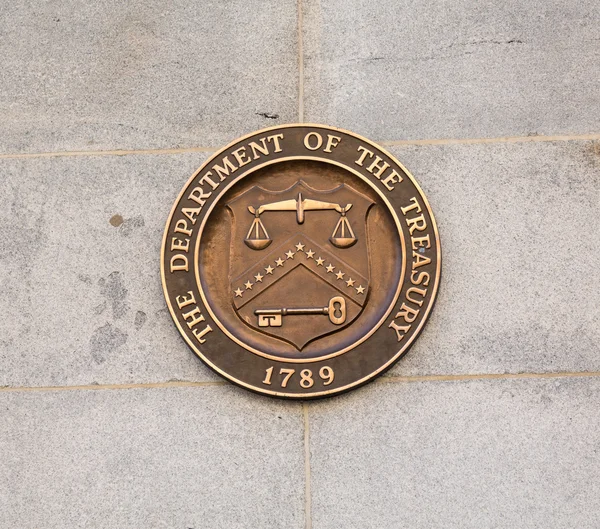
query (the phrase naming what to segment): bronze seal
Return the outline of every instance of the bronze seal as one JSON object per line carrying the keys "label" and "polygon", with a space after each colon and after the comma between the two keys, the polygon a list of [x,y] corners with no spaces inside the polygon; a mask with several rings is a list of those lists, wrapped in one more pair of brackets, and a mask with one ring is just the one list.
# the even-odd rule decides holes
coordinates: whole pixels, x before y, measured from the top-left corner
{"label": "bronze seal", "polygon": [[187,182],[175,202],[166,225],[161,252],[161,271],[164,293],[174,321],[190,347],[203,361],[223,377],[250,390],[274,396],[301,399],[329,396],[357,387],[385,371],[404,354],[420,332],[432,308],[440,280],[441,257],[439,236],[430,206],[412,175],[386,151],[356,134],[336,128],[310,124],[296,124],[262,130],[235,141],[211,157]]}

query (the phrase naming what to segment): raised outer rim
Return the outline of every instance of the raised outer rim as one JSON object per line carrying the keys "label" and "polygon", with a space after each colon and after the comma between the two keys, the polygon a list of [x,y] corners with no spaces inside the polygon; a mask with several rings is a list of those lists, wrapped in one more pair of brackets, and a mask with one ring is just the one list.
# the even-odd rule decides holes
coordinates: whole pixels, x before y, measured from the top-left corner
{"label": "raised outer rim", "polygon": [[[233,341],[247,350],[262,357],[279,362],[297,364],[314,363],[326,360],[343,354],[358,346],[374,334],[388,317],[396,303],[402,289],[405,273],[404,269],[406,252],[406,241],[397,214],[383,193],[376,187],[374,183],[352,168],[338,162],[315,156],[290,156],[263,163],[250,170],[240,174],[226,185],[209,207],[202,220],[198,233],[194,250],[194,271],[197,286],[204,305],[211,317],[225,334]],[[200,279],[198,260],[201,238],[208,218],[222,196],[241,180],[251,174],[265,167],[279,163],[296,160],[306,160],[323,162],[340,167],[360,178],[376,192],[390,211],[399,234],[402,247],[402,268],[397,287],[392,300],[381,318],[368,333],[352,344],[342,349],[320,357],[301,359],[290,359],[265,353],[247,344],[242,340],[233,335],[216,316],[206,298]]]}
{"label": "raised outer rim", "polygon": [[[178,329],[190,348],[212,369],[223,377],[240,386],[257,393],[297,400],[307,400],[341,393],[362,385],[388,369],[408,350],[420,333],[435,303],[439,286],[442,259],[440,239],[436,221],[426,196],[412,174],[390,152],[368,139],[358,134],[341,128],[311,123],[292,123],[257,130],[236,139],[217,151],[210,157],[195,171],[182,188],[175,201],[168,216],[162,239],[160,268],[163,291],[170,313]],[[375,371],[352,383],[332,390],[307,394],[301,394],[271,391],[245,383],[231,376],[217,367],[200,352],[181,328],[176,315],[170,303],[165,281],[164,256],[169,226],[177,205],[186,190],[191,183],[206,166],[221,154],[239,142],[261,133],[288,128],[299,128],[308,127],[340,132],[357,138],[383,152],[399,166],[410,180],[420,194],[430,216],[436,238],[437,265],[431,300],[426,309],[423,317],[416,330],[399,351],[387,362]]]}

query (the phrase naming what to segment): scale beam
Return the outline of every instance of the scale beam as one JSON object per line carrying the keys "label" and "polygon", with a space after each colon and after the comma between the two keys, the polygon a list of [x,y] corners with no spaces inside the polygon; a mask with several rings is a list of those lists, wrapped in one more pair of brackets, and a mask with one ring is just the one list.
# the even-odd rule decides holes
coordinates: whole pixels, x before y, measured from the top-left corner
{"label": "scale beam", "polygon": [[304,212],[313,210],[334,210],[342,215],[351,209],[352,204],[348,204],[344,207],[339,204],[310,199],[302,199],[302,193],[299,193],[297,199],[292,199],[264,204],[257,208],[248,205],[248,210],[257,217],[266,211],[297,211],[297,223],[301,225],[304,221]]}

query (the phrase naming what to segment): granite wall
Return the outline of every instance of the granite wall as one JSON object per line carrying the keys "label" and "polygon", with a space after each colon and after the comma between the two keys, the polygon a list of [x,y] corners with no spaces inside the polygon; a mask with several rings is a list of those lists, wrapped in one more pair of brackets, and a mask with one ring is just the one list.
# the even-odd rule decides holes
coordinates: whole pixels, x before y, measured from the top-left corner
{"label": "granite wall", "polygon": [[[600,524],[600,10],[598,1],[356,0],[236,0],[16,1],[0,8],[0,527],[21,529],[88,528],[485,529],[490,528],[597,529]],[[221,381],[190,352],[170,319],[160,286],[159,255],[163,225],[180,187],[211,152],[239,136],[263,127],[297,121],[324,123],[353,130],[389,148],[414,174],[431,202],[439,227],[444,256],[441,290],[431,319],[413,349],[385,377],[348,395],[304,404],[260,397]]]}

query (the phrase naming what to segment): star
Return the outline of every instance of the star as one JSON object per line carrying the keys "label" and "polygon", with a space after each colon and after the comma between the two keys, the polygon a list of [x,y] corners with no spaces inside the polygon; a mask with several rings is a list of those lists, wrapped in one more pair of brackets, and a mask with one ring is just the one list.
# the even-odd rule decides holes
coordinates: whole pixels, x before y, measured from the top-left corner
{"label": "star", "polygon": [[248,280],[245,284],[246,291],[247,290],[251,290],[253,285],[254,284],[249,281]]}
{"label": "star", "polygon": [[305,245],[304,245],[299,242],[299,243],[295,245],[296,248],[299,252],[304,250]]}
{"label": "star", "polygon": [[356,281],[351,278],[349,278],[346,282],[347,286],[349,287],[353,287],[353,286],[355,282]]}
{"label": "star", "polygon": [[315,253],[312,249],[307,252],[306,253],[306,258],[308,259],[313,258],[313,257]]}
{"label": "star", "polygon": [[340,271],[339,270],[336,274],[337,279],[340,280],[344,277],[345,273],[344,273]]}
{"label": "star", "polygon": [[275,261],[278,267],[279,266],[283,266],[284,262],[281,258],[280,258]]}
{"label": "star", "polygon": [[363,285],[359,285],[359,287],[356,287],[357,294],[363,294],[365,289],[366,288],[361,286]]}
{"label": "star", "polygon": [[234,291],[236,296],[237,297],[242,297],[243,293],[243,292],[239,287]]}
{"label": "star", "polygon": [[316,259],[317,266],[323,266],[324,260],[320,257]]}
{"label": "star", "polygon": [[335,268],[333,265],[329,264],[326,268],[328,273],[332,273]]}
{"label": "star", "polygon": [[256,273],[258,274],[254,276],[256,281],[258,282],[262,282],[264,275],[263,277],[260,273]]}
{"label": "star", "polygon": [[287,259],[293,259],[295,254],[291,250],[289,251],[285,254],[287,257]]}
{"label": "star", "polygon": [[269,266],[265,268],[267,274],[273,274],[273,272],[274,268],[269,265]]}

